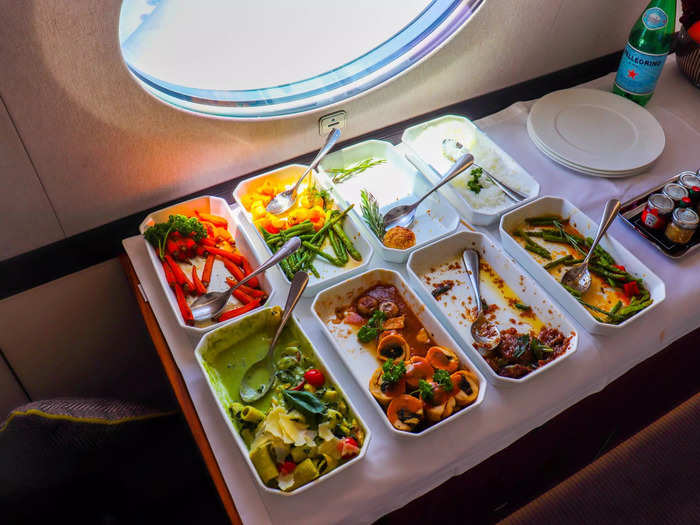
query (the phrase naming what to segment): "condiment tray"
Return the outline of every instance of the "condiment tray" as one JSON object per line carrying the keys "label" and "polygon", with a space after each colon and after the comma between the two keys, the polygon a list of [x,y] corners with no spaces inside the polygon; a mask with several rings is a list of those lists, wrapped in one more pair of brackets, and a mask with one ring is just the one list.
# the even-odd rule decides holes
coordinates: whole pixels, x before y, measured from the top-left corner
{"label": "condiment tray", "polygon": [[619,214],[627,225],[631,227],[662,253],[668,257],[678,259],[700,248],[700,229],[696,230],[695,234],[689,243],[684,245],[671,242],[665,235],[663,231],[654,231],[644,226],[641,220],[641,216],[649,196],[655,193],[660,193],[665,185],[672,182],[677,182],[681,175],[678,174],[668,180],[638,196],[623,203]]}
{"label": "condiment tray", "polygon": [[[576,351],[578,344],[578,335],[573,325],[551,301],[542,288],[538,285],[492,241],[483,233],[461,231],[427,246],[413,253],[409,259],[407,269],[412,281],[418,285],[418,293],[442,323],[456,339],[494,385],[499,386],[515,385],[529,381],[570,356]],[[566,351],[559,357],[520,378],[503,377],[495,372],[472,345],[470,310],[475,304],[468,276],[463,266],[461,254],[466,249],[474,249],[524,304],[529,306],[541,323],[536,323],[527,315],[520,316],[496,285],[482,275],[481,296],[488,305],[495,305],[499,308],[494,312],[498,329],[512,328],[525,333],[535,328],[535,324],[557,329],[566,337],[570,337]],[[451,289],[436,299],[431,294],[435,286],[446,281],[453,285]]]}

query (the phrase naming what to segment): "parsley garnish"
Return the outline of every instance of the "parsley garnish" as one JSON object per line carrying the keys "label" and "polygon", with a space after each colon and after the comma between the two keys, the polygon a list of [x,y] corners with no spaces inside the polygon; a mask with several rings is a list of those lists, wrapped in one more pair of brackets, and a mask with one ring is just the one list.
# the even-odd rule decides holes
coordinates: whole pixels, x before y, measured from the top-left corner
{"label": "parsley garnish", "polygon": [[513,353],[514,358],[520,358],[528,349],[531,343],[531,339],[529,335],[522,335],[518,337],[516,349]]}
{"label": "parsley garnish", "polygon": [[446,370],[438,369],[434,371],[433,379],[444,391],[449,392],[453,390],[453,384],[449,374]]}
{"label": "parsley garnish", "polygon": [[467,185],[470,190],[477,194],[480,192],[483,186],[480,182],[480,178],[483,173],[483,169],[479,167],[471,170],[470,175],[471,173],[471,178],[468,182]]}
{"label": "parsley garnish", "polygon": [[429,401],[433,399],[434,393],[432,387],[428,382],[423,379],[420,379],[418,385],[418,390],[420,398],[424,400]]}
{"label": "parsley garnish", "polygon": [[379,310],[375,310],[365,325],[360,328],[357,334],[358,340],[363,343],[366,343],[377,337],[381,329],[382,323],[386,318],[386,314]]}
{"label": "parsley garnish", "polygon": [[395,363],[393,359],[388,359],[382,366],[383,373],[382,376],[382,381],[390,384],[394,384],[400,381],[400,380],[404,375],[406,371],[405,366],[405,361],[400,361]]}

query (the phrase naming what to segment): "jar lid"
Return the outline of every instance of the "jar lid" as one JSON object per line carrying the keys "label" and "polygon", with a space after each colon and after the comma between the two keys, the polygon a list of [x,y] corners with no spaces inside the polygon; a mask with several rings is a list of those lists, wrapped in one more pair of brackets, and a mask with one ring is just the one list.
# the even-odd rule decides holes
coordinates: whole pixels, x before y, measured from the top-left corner
{"label": "jar lid", "polygon": [[678,180],[681,185],[687,188],[691,188],[695,187],[700,186],[700,178],[693,172],[687,171],[681,173]]}
{"label": "jar lid", "polygon": [[679,201],[684,197],[688,196],[688,192],[686,188],[679,184],[675,183],[667,183],[663,189],[663,193],[665,194],[675,201]]}
{"label": "jar lid", "polygon": [[648,203],[653,209],[657,209],[661,215],[665,215],[669,213],[673,210],[674,206],[674,202],[671,198],[666,195],[659,193],[650,195],[648,199]]}
{"label": "jar lid", "polygon": [[688,208],[676,208],[673,212],[673,221],[678,227],[686,229],[693,229],[697,228],[700,218],[697,213],[693,210]]}

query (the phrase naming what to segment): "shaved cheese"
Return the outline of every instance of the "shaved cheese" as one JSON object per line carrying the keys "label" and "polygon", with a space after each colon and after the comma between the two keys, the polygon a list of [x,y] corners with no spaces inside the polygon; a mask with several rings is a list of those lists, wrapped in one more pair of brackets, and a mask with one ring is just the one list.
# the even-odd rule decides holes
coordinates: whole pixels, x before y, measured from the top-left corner
{"label": "shaved cheese", "polygon": [[318,427],[318,435],[325,441],[327,441],[335,438],[331,430],[330,422],[322,422]]}
{"label": "shaved cheese", "polygon": [[283,475],[282,474],[278,476],[277,481],[278,485],[281,490],[285,491],[291,488],[294,484],[294,471]]}

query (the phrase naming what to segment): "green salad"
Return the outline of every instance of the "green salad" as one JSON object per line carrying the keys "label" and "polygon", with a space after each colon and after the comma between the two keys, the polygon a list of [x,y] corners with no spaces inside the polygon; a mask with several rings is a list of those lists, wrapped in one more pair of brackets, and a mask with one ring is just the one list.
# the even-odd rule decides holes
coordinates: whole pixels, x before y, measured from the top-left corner
{"label": "green salad", "polygon": [[273,386],[263,398],[251,404],[242,403],[239,394],[239,386],[245,370],[253,363],[264,356],[281,319],[282,309],[276,306],[244,319],[240,322],[212,333],[202,354],[204,364],[219,401],[227,407],[235,427],[248,448],[250,458],[264,485],[284,491],[292,491],[331,471],[359,454],[365,441],[365,430],[350,409],[342,393],[317,361],[311,345],[292,320],[285,327],[274,351],[276,370]]}

